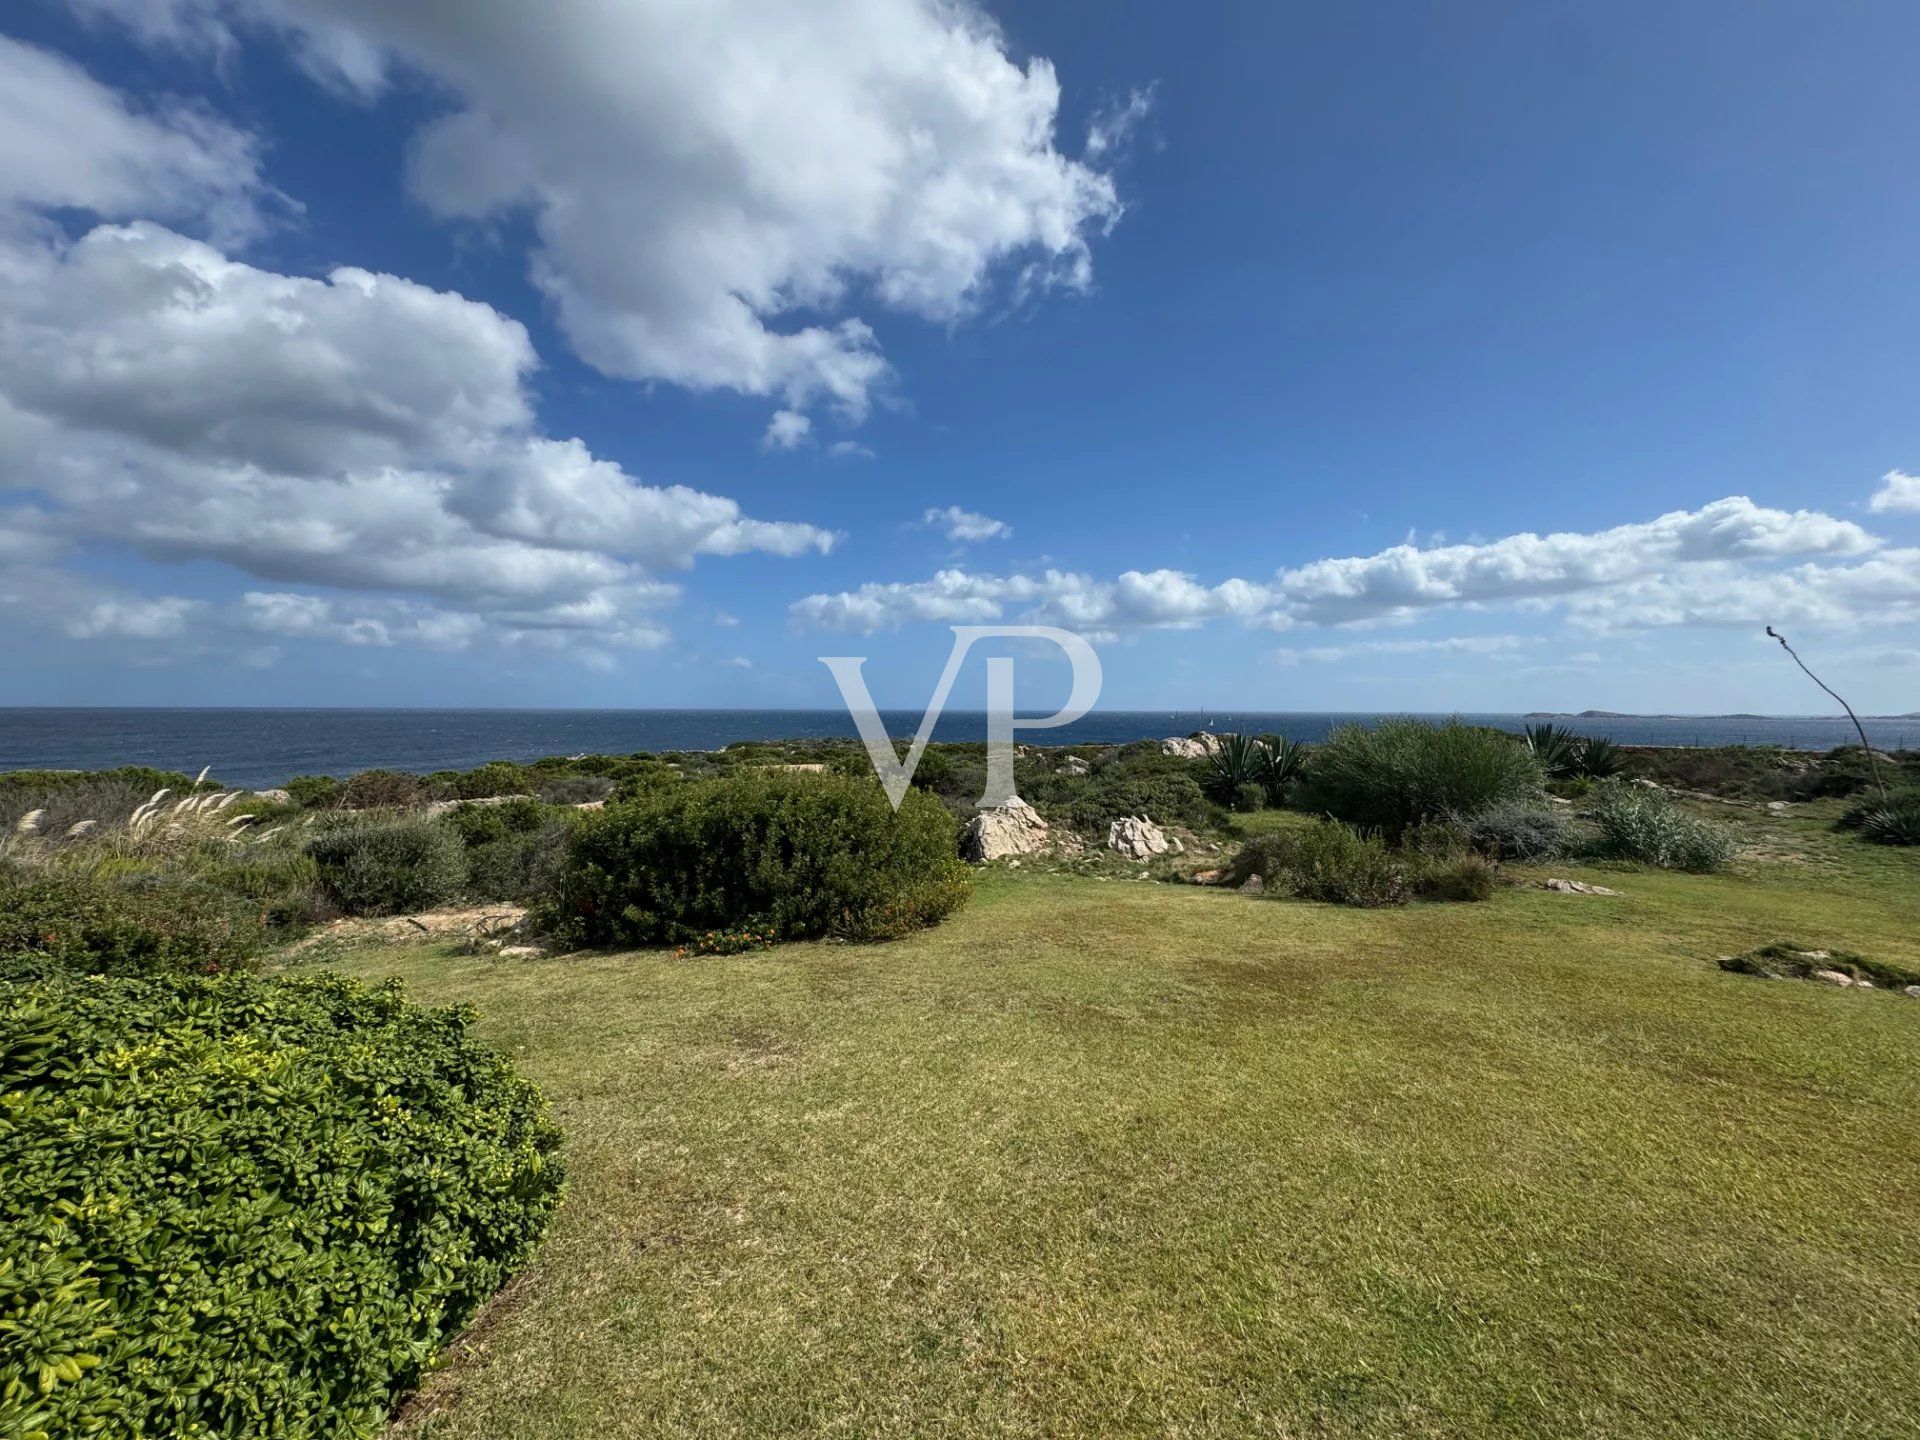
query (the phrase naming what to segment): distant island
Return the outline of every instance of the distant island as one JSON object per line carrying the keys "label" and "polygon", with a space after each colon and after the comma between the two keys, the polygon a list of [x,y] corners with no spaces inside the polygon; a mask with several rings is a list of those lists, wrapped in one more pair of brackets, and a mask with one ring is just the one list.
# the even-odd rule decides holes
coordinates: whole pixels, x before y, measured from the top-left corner
{"label": "distant island", "polygon": [[[1837,716],[1773,716],[1748,712],[1737,712],[1722,714],[1646,714],[1595,709],[1589,709],[1578,712],[1561,712],[1539,711],[1527,712],[1522,718],[1530,720],[1541,719],[1640,719],[1663,720],[1745,720],[1842,718]],[[1920,720],[1920,711],[1910,711],[1895,715],[1871,715],[1860,717],[1864,720]]]}

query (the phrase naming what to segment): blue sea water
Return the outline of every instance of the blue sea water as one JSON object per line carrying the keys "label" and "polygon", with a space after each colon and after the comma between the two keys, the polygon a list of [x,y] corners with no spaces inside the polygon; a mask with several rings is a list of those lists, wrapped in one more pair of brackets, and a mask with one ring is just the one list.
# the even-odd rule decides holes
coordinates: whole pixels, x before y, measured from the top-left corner
{"label": "blue sea water", "polygon": [[[89,769],[138,764],[193,773],[210,764],[213,775],[232,786],[273,786],[296,774],[343,774],[378,767],[420,772],[469,767],[494,759],[530,760],[549,755],[715,749],[736,741],[854,736],[853,724],[842,710],[571,710],[0,708],[0,770],[35,768]],[[1558,719],[1579,733],[1606,736],[1622,743],[1675,745],[1764,744],[1819,750],[1856,741],[1845,717],[1631,717]],[[1045,744],[1110,743],[1185,734],[1198,729],[1282,734],[1303,741],[1318,740],[1337,724],[1377,720],[1379,715],[1323,712],[1097,711],[1068,728],[1022,732],[1022,741]],[[1920,748],[1920,717],[1866,720],[1870,738],[1880,749]],[[984,740],[983,712],[950,712],[942,716],[936,738],[947,741]],[[921,722],[918,712],[888,711],[882,714],[895,736],[910,736]],[[1512,714],[1472,714],[1466,720],[1518,731],[1527,718]]]}

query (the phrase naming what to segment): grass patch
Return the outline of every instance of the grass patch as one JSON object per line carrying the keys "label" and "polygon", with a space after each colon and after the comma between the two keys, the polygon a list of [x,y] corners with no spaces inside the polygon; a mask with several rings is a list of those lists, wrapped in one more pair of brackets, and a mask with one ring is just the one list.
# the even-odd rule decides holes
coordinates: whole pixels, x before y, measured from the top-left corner
{"label": "grass patch", "polygon": [[[477,1003],[485,1033],[542,1086],[565,1133],[572,1188],[524,1294],[424,1395],[407,1434],[516,1440],[664,1436],[1654,1436],[1905,1435],[1919,1404],[1920,1247],[1910,1200],[1920,1189],[1920,1003],[1898,995],[1748,983],[1712,961],[1789,934],[1920,967],[1920,856],[1853,844],[1811,862],[1743,863],[1725,876],[1554,867],[1623,890],[1604,906],[1516,887],[1481,905],[1366,911],[1179,887],[988,872],[961,916],[881,948],[803,944],[758,954],[676,961],[662,952],[502,962],[422,946],[349,956],[356,973],[405,976],[421,1000]],[[1773,829],[1818,844],[1826,818]]]}

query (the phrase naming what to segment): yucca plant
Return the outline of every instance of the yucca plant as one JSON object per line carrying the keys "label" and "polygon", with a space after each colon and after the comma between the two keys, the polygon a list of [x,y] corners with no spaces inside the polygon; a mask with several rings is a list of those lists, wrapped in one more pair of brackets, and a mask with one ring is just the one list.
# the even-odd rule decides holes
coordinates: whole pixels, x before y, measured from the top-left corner
{"label": "yucca plant", "polygon": [[1904,846],[1920,845],[1920,794],[1896,794],[1884,804],[1869,810],[1859,819],[1858,826],[1862,838],[1877,844]]}
{"label": "yucca plant", "polygon": [[1287,789],[1302,776],[1305,767],[1306,747],[1291,739],[1275,735],[1262,737],[1258,747],[1259,784],[1263,788],[1268,806],[1277,807],[1283,805]]}
{"label": "yucca plant", "polygon": [[1598,780],[1616,777],[1625,769],[1626,755],[1615,742],[1603,737],[1595,737],[1586,740],[1580,747],[1578,761],[1579,774]]}
{"label": "yucca plant", "polygon": [[1243,792],[1249,787],[1257,789],[1263,785],[1265,772],[1264,747],[1251,737],[1243,734],[1229,734],[1222,737],[1220,746],[1210,757],[1208,771],[1201,783],[1203,791],[1216,802],[1231,809],[1242,808]]}
{"label": "yucca plant", "polygon": [[1578,769],[1581,757],[1581,741],[1572,731],[1550,724],[1525,726],[1525,743],[1548,778],[1557,779],[1569,777]]}

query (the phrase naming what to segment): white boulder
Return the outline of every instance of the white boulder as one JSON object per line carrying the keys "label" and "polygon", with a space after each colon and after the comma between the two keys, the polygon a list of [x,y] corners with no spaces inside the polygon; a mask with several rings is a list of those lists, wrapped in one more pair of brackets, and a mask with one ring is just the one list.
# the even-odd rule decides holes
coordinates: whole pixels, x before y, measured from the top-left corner
{"label": "white boulder", "polygon": [[1137,861],[1145,861],[1156,855],[1167,853],[1172,847],[1163,831],[1147,817],[1125,817],[1111,823],[1108,838],[1108,847],[1126,858]]}
{"label": "white boulder", "polygon": [[1048,824],[1026,802],[1015,796],[1009,805],[981,810],[968,822],[960,841],[961,858],[977,863],[1038,852],[1048,845]]}

